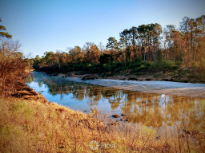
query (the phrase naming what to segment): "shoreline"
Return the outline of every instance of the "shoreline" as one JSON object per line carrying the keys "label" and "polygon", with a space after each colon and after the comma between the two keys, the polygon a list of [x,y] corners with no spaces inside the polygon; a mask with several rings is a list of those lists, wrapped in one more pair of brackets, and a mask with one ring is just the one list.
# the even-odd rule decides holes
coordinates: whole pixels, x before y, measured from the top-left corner
{"label": "shoreline", "polygon": [[92,85],[97,85],[119,89],[126,90],[141,92],[149,93],[166,94],[170,95],[186,97],[205,98],[205,84],[199,83],[183,83],[179,82],[163,81],[133,81],[125,80],[105,79],[101,79],[87,80],[83,81],[80,76],[76,77],[66,77],[67,80],[76,82],[94,84]]}
{"label": "shoreline", "polygon": [[[136,80],[122,80],[123,77],[111,77],[111,80],[108,76],[108,78],[95,77],[94,79],[82,80],[83,77],[87,75],[88,74],[82,75],[76,75],[74,74],[68,75],[60,73],[60,74],[54,76],[58,76],[67,79],[68,81],[72,81],[82,83],[86,83],[94,85],[98,85],[106,87],[109,87],[117,89],[133,91],[148,93],[163,94],[171,95],[176,96],[186,97],[201,98],[205,98],[205,83],[190,83],[180,82],[156,80],[143,80],[138,81]],[[96,74],[90,74],[89,75],[93,76]],[[46,72],[41,72],[48,75]],[[53,75],[49,75],[51,76],[53,76]]]}

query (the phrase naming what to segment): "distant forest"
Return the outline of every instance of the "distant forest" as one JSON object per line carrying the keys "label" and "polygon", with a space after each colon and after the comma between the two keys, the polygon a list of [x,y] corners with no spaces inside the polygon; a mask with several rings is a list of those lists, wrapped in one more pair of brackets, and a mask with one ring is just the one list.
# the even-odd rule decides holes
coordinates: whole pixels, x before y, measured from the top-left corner
{"label": "distant forest", "polygon": [[37,55],[35,58],[31,59],[34,69],[42,71],[50,72],[66,73],[72,71],[84,71],[94,73],[98,73],[109,72],[116,73],[122,70],[129,69],[133,69],[133,71],[138,72],[149,67],[151,69],[167,68],[174,69],[181,65],[194,68],[201,70],[205,70],[205,15],[200,16],[202,17],[194,18],[184,17],[180,23],[180,28],[178,29],[173,25],[168,25],[163,29],[158,23],[152,24],[143,24],[136,27],[134,26],[129,29],[125,29],[119,33],[120,39],[116,41],[115,37],[109,37],[105,48],[101,42],[98,46],[95,44],[90,42],[86,42],[83,48],[76,46],[72,48],[67,48],[67,51],[56,50],[56,52],[50,51],[45,52],[43,57]]}

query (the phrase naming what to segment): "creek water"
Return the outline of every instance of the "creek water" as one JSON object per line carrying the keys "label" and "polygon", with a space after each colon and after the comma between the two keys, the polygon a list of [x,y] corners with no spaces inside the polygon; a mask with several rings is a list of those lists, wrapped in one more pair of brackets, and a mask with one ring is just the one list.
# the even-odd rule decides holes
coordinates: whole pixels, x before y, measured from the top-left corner
{"label": "creek water", "polygon": [[[179,126],[186,126],[187,129],[192,130],[196,130],[205,131],[205,99],[201,98],[196,98],[173,96],[162,94],[152,94],[141,92],[125,90],[117,89],[115,88],[89,84],[88,82],[86,83],[70,81],[68,79],[57,76],[50,76],[43,73],[34,71],[31,76],[27,78],[27,85],[34,89],[37,92],[42,92],[40,93],[51,102],[55,102],[64,106],[66,106],[74,110],[85,111],[90,114],[90,108],[97,106],[98,110],[102,110],[103,114],[108,114],[108,116],[114,114],[122,115],[121,113],[125,114],[124,119],[128,119],[128,122],[135,123],[140,123],[146,126],[156,128],[160,128],[166,125],[171,127],[175,125],[179,124]],[[172,84],[169,81],[168,84]],[[149,86],[149,83],[146,84]]]}

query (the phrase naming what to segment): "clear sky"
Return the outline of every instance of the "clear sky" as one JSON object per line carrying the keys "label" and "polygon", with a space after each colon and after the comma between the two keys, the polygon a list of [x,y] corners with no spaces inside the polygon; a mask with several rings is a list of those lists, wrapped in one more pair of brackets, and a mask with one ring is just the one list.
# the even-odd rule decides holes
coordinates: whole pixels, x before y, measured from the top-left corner
{"label": "clear sky", "polygon": [[119,33],[123,31],[124,29],[143,24],[158,23],[164,27],[168,24],[173,24],[178,27],[184,16],[192,17],[195,18],[205,14],[205,0],[0,0],[0,18],[3,20],[0,24],[5,26],[8,32],[13,36],[12,40],[19,40],[22,45],[21,50],[25,55],[32,52],[32,57],[38,55],[42,56],[45,51],[55,51],[57,49],[65,51],[67,47],[73,47],[77,45],[81,47],[87,42],[94,42],[97,46],[101,41],[105,46],[108,38],[112,36],[119,40]]}

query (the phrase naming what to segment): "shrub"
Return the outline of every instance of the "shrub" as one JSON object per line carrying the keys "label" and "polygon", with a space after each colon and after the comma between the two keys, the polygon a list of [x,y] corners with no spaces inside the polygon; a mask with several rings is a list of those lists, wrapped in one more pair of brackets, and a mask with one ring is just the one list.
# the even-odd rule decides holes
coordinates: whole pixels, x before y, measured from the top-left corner
{"label": "shrub", "polygon": [[129,63],[129,67],[128,65],[129,68],[134,68],[142,66],[141,65],[141,63],[139,62],[135,63]]}
{"label": "shrub", "polygon": [[9,91],[13,90],[14,87],[16,82],[22,80],[28,75],[25,71],[25,70],[28,65],[28,63],[23,59],[23,55],[20,51],[19,53],[18,50],[20,47],[19,43],[6,40],[7,41],[2,42],[2,43],[0,46],[0,93],[2,94],[6,92],[4,91]]}
{"label": "shrub", "polygon": [[150,63],[149,69],[152,70],[157,68],[157,67],[155,63]]}
{"label": "shrub", "polygon": [[145,70],[147,67],[144,65],[139,66],[141,67],[136,67],[134,70],[134,72],[139,72]]}
{"label": "shrub", "polygon": [[174,63],[178,66],[182,65],[182,62],[181,61],[177,61]]}

